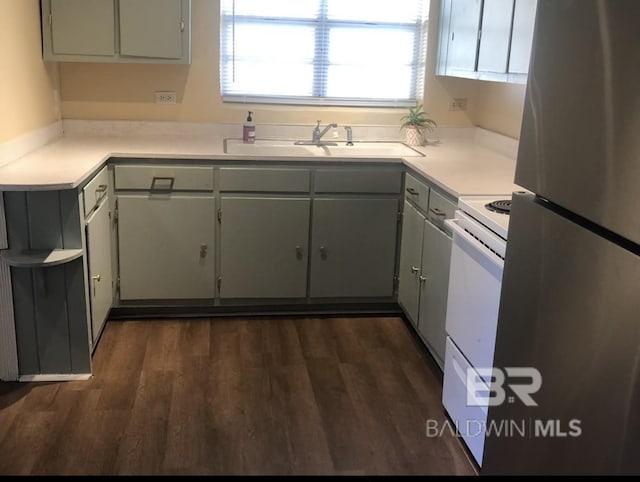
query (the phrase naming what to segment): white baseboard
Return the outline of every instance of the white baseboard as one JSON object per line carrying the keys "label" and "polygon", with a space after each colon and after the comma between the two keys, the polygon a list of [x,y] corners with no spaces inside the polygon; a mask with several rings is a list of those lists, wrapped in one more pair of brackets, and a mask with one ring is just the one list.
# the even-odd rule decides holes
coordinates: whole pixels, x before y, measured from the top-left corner
{"label": "white baseboard", "polygon": [[18,381],[23,382],[50,382],[88,380],[93,376],[90,374],[35,374],[33,375],[23,375],[19,377]]}

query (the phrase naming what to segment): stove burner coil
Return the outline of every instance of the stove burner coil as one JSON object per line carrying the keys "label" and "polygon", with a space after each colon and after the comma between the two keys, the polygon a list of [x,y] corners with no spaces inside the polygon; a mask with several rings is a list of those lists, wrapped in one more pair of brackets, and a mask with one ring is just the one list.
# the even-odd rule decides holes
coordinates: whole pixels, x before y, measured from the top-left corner
{"label": "stove burner coil", "polygon": [[502,214],[510,214],[511,208],[511,200],[499,200],[488,203],[484,206],[490,211]]}

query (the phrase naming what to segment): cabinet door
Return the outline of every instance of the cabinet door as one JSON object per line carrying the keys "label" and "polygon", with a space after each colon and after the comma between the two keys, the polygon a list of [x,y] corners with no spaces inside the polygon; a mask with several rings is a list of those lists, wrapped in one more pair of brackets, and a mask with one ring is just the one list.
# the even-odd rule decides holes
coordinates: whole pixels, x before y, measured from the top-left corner
{"label": "cabinet door", "polygon": [[220,297],[225,298],[286,298],[305,297],[307,289],[308,239],[310,208],[310,199],[304,199],[223,197],[221,203],[221,223],[220,227],[221,257],[220,271],[221,281]]}
{"label": "cabinet door", "polygon": [[105,199],[99,207],[88,220],[86,229],[88,258],[89,283],[91,314],[92,340],[95,344],[110,310],[112,303],[112,281],[110,211],[108,199]]}
{"label": "cabinet door", "polygon": [[506,73],[508,61],[512,19],[514,0],[484,0],[480,45],[479,49],[477,70],[487,72]]}
{"label": "cabinet door", "polygon": [[420,311],[418,328],[421,333],[442,365],[444,357],[446,334],[445,327],[450,263],[452,240],[448,235],[427,221],[424,225],[424,230],[422,252],[422,269],[421,274],[424,279],[420,284]]}
{"label": "cabinet door", "polygon": [[119,195],[118,199],[119,227],[120,299],[125,300],[164,299],[208,299],[215,297],[214,266],[215,205],[213,196],[163,195]]}
{"label": "cabinet door", "polygon": [[176,59],[182,58],[185,45],[183,34],[188,25],[188,21],[183,12],[183,3],[189,4],[180,0],[119,0],[120,54],[123,56]]}
{"label": "cabinet door", "polygon": [[313,206],[311,257],[310,297],[392,297],[396,246],[398,201],[394,199],[315,199]]}
{"label": "cabinet door", "polygon": [[414,324],[417,324],[418,320],[419,288],[418,279],[420,275],[423,245],[423,232],[425,219],[412,205],[405,201],[403,215],[401,248],[400,259],[398,300],[407,315]]}
{"label": "cabinet door", "polygon": [[478,34],[480,23],[481,0],[453,0],[451,5],[450,28],[448,42],[447,65],[447,72],[452,71],[467,71],[474,72],[476,69],[476,61],[478,49]]}
{"label": "cabinet door", "polygon": [[[45,21],[45,34],[50,29],[50,52],[54,55],[92,55],[113,57],[115,53],[115,11],[114,0],[50,0],[50,25]],[[45,47],[49,39],[45,37]]]}
{"label": "cabinet door", "polygon": [[528,70],[531,52],[537,4],[537,0],[515,0],[511,48],[508,72],[526,74]]}

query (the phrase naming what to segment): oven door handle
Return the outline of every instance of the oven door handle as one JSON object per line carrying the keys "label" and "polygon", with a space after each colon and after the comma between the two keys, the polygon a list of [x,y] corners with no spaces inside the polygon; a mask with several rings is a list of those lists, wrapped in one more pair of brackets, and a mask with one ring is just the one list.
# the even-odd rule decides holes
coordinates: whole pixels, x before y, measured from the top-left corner
{"label": "oven door handle", "polygon": [[503,269],[504,265],[503,259],[491,249],[471,235],[466,230],[459,226],[459,220],[455,219],[445,220],[445,225],[451,229],[454,235],[454,243],[455,241],[455,237],[458,236],[463,239],[474,249],[488,259],[498,268]]}

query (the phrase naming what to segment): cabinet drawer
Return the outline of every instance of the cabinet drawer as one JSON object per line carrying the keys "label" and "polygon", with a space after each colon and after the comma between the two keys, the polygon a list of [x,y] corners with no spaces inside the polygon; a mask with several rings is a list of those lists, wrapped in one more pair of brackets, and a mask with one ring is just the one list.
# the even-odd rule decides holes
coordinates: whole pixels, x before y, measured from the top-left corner
{"label": "cabinet drawer", "polygon": [[401,191],[401,183],[402,177],[400,171],[379,169],[380,170],[354,169],[320,169],[316,171],[315,180],[315,192],[320,193],[398,193]]}
{"label": "cabinet drawer", "polygon": [[442,195],[432,189],[429,196],[429,203],[428,218],[431,223],[448,232],[450,232],[449,228],[446,227],[444,223],[445,219],[449,219],[453,218],[456,209],[456,205]]}
{"label": "cabinet drawer", "polygon": [[407,173],[405,180],[405,199],[409,200],[416,204],[421,209],[426,212],[428,208],[429,198],[429,192],[430,190],[428,186],[411,175]]}
{"label": "cabinet drawer", "polygon": [[115,167],[115,189],[131,189],[157,191],[213,191],[214,181],[214,170],[212,166],[140,166],[119,165]]}
{"label": "cabinet drawer", "polygon": [[304,169],[272,168],[220,168],[220,191],[252,192],[308,192],[310,184],[310,174],[308,170]]}
{"label": "cabinet drawer", "polygon": [[83,189],[84,216],[87,216],[100,202],[108,193],[109,181],[109,175],[108,168],[104,167]]}

